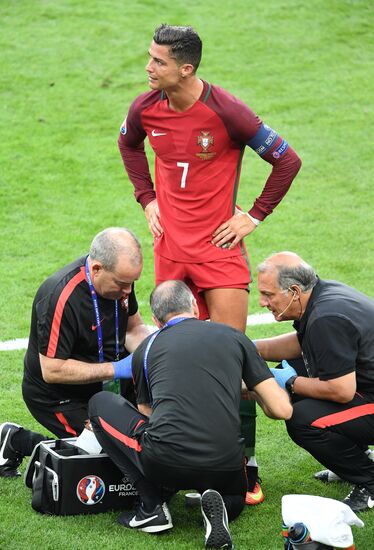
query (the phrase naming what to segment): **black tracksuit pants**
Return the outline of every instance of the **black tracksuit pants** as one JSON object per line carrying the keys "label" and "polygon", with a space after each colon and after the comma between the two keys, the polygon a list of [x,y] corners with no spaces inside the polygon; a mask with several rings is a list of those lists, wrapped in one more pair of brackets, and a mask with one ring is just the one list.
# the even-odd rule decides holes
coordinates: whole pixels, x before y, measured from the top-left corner
{"label": "black tracksuit pants", "polygon": [[202,492],[209,488],[220,492],[225,502],[229,520],[233,519],[238,516],[244,507],[247,482],[243,456],[243,466],[240,470],[219,472],[215,471],[194,470],[176,465],[172,467],[163,465],[152,459],[152,456],[143,449],[143,443],[148,422],[148,418],[140,413],[131,403],[119,395],[103,391],[90,398],[88,411],[90,420],[96,436],[103,449],[117,466],[139,490],[139,486],[148,488],[154,492],[158,490],[161,498],[162,492],[162,487],[173,488],[176,492],[180,489],[195,489]]}
{"label": "black tracksuit pants", "polygon": [[288,432],[293,441],[305,449],[322,464],[343,479],[355,485],[363,485],[374,495],[374,463],[365,452],[367,446],[374,443],[374,395],[364,395],[356,393],[353,400],[345,404],[309,398],[295,398],[293,417],[286,422]]}

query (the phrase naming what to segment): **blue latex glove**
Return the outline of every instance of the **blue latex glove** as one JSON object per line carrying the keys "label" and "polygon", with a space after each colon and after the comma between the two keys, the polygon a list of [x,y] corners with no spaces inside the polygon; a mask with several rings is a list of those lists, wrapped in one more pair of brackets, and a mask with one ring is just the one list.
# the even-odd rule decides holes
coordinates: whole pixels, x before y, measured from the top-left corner
{"label": "blue latex glove", "polygon": [[270,369],[274,376],[276,380],[276,381],[281,388],[285,389],[285,385],[288,379],[289,380],[292,376],[297,375],[297,374],[296,370],[285,360],[283,360],[281,364],[282,364],[282,368],[272,368]]}
{"label": "blue latex glove", "polygon": [[118,361],[112,363],[114,367],[114,378],[117,379],[131,379],[132,377],[132,360],[133,354],[131,354],[126,357]]}

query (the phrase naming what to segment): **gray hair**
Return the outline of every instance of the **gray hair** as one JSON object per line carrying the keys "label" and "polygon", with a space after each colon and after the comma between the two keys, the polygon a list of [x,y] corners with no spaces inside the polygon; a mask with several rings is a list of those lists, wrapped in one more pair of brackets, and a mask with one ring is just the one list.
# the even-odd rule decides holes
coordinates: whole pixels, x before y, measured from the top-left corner
{"label": "gray hair", "polygon": [[266,260],[260,264],[257,269],[258,273],[262,273],[272,271],[277,271],[277,281],[281,290],[285,293],[294,285],[298,286],[302,292],[309,292],[316,284],[318,279],[314,269],[308,264],[302,260],[300,264],[295,266],[288,266],[280,264],[271,263],[267,260]]}
{"label": "gray hair", "polygon": [[183,281],[177,280],[169,280],[161,283],[154,288],[150,296],[150,304],[153,315],[161,324],[165,324],[170,317],[176,315],[187,312],[192,314],[192,308],[194,296],[188,286]]}
{"label": "gray hair", "polygon": [[136,266],[142,264],[142,252],[140,242],[133,232],[126,228],[114,227],[110,227],[97,234],[92,241],[89,253],[91,260],[96,260],[100,261],[104,269],[111,272],[115,269],[119,256],[123,254]]}

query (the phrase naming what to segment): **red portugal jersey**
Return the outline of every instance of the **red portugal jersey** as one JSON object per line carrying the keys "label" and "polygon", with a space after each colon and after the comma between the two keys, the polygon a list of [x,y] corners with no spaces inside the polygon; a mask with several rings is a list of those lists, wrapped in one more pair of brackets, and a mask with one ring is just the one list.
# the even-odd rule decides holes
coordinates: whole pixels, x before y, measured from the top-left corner
{"label": "red portugal jersey", "polygon": [[[156,195],[160,212],[160,221],[163,228],[163,235],[155,241],[155,249],[159,255],[179,262],[207,262],[244,253],[241,243],[233,250],[218,248],[211,243],[213,231],[234,214],[244,148],[254,139],[256,147],[261,146],[258,135],[265,132],[270,146],[265,153],[279,149],[283,142],[284,151],[272,159],[274,164],[289,149],[288,144],[267,126],[265,131],[261,120],[241,101],[224,90],[205,82],[201,98],[188,110],[181,112],[170,110],[166,95],[159,91],[151,91],[138,97],[131,106],[120,134],[119,145],[128,174],[135,187],[135,196],[144,208]],[[156,194],[155,196],[144,151],[144,140],[147,135],[156,156],[155,169]],[[253,216],[262,219],[275,207],[269,203],[261,211],[261,204],[250,211]],[[277,203],[281,200],[293,178],[283,186],[277,186]]]}

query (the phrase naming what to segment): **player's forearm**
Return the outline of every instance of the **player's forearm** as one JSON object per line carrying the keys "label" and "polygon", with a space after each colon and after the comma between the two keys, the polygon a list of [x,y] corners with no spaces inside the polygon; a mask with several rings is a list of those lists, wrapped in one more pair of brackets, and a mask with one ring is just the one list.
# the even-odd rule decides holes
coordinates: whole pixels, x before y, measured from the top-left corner
{"label": "player's forearm", "polygon": [[293,390],[295,394],[313,398],[332,401],[340,403],[346,403],[352,400],[355,394],[356,388],[355,373],[350,373],[350,374],[331,380],[321,380],[318,378],[310,378],[298,376],[295,380],[293,386]]}
{"label": "player's forearm", "polygon": [[301,354],[301,348],[296,333],[290,333],[263,339],[257,339],[255,344],[258,352],[264,360],[272,362],[279,362],[286,358],[287,360],[300,358]]}
{"label": "player's forearm", "polygon": [[42,375],[45,382],[53,384],[84,384],[105,381],[103,380],[113,379],[114,375],[114,368],[112,362],[98,363],[88,363],[72,359],[62,360],[56,360],[48,361],[48,357],[41,360]]}
{"label": "player's forearm", "polygon": [[282,419],[287,420],[292,416],[293,408],[290,402],[288,393],[279,387],[273,377],[260,383],[254,387],[253,393],[255,396],[256,400],[264,411],[267,416],[273,419]]}
{"label": "player's forearm", "polygon": [[130,330],[126,331],[126,349],[131,353],[133,353],[140,343],[148,336],[149,336],[150,332],[144,323],[137,325]]}
{"label": "player's forearm", "polygon": [[123,162],[127,173],[135,189],[135,199],[141,204],[144,210],[148,203],[155,199],[156,196],[152,180],[149,169],[148,161],[144,149],[144,143],[136,147],[128,147],[123,142],[122,136],[119,136],[118,144]]}
{"label": "player's forearm", "polygon": [[291,418],[293,409],[291,403],[284,403],[282,407],[276,410],[272,407],[267,405],[263,402],[259,396],[256,396],[256,402],[260,405],[264,412],[267,417],[276,420],[287,420]]}
{"label": "player's forearm", "polygon": [[262,220],[271,213],[284,197],[301,167],[301,160],[293,149],[289,146],[287,150],[280,159],[276,159],[266,156],[263,158],[273,165],[272,171],[265,185],[261,194],[256,200],[253,207],[249,210],[249,214],[258,220]]}

